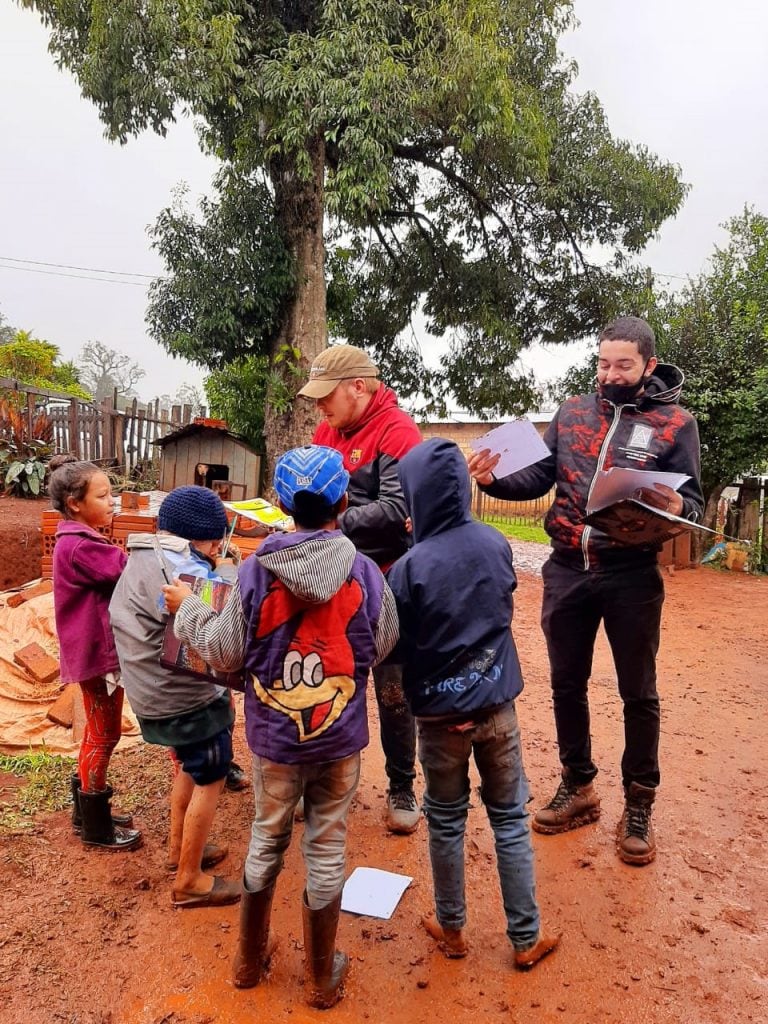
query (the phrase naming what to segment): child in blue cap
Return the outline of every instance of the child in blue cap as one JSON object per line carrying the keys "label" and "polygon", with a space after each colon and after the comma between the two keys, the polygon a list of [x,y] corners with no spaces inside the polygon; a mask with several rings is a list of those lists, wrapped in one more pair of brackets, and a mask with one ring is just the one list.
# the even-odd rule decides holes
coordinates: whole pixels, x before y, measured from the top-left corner
{"label": "child in blue cap", "polygon": [[390,652],[398,637],[394,599],[377,567],[337,529],[337,518],[346,506],[349,475],[337,450],[312,444],[289,451],[276,464],[273,484],[282,510],[293,516],[297,532],[270,534],[256,554],[241,565],[233,596],[218,616],[181,584],[163,588],[169,608],[176,613],[175,632],[216,668],[233,671],[245,666],[247,679],[245,701],[246,734],[253,757],[255,817],[244,871],[239,942],[234,967],[234,985],[250,988],[260,982],[275,944],[269,940],[269,922],[275,885],[292,832],[295,807],[303,794],[305,821],[302,849],[307,871],[303,915],[308,1001],[313,1007],[328,1008],[340,999],[349,958],[334,948],[344,880],[347,816],[360,776],[360,751],[368,744],[366,689],[369,670]]}

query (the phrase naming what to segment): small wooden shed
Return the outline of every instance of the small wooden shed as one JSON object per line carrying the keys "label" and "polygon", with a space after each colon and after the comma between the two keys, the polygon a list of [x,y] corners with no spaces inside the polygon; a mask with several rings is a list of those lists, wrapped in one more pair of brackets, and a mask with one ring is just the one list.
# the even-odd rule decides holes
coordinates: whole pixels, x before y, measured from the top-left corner
{"label": "small wooden shed", "polygon": [[164,491],[170,491],[179,486],[195,484],[209,487],[218,492],[224,500],[238,500],[259,495],[259,489],[262,457],[245,440],[229,431],[225,421],[197,418],[192,423],[153,441],[162,451],[159,488]]}

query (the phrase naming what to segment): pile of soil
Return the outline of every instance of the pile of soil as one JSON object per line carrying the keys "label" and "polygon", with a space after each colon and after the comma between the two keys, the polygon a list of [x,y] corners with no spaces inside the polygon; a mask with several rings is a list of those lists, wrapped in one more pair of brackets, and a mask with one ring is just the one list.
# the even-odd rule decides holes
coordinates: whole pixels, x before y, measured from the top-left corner
{"label": "pile of soil", "polygon": [[51,507],[49,498],[25,499],[11,497],[0,493],[0,591],[12,589],[31,580],[39,578],[41,574],[42,544],[41,517],[43,511]]}
{"label": "pile of soil", "polygon": [[[364,753],[363,779],[350,819],[348,869],[365,864],[407,874],[414,879],[390,921],[342,915],[339,942],[353,961],[346,999],[326,1016],[340,1024],[453,1021],[562,1022],[577,1024],[742,1024],[764,1022],[768,996],[768,886],[765,851],[768,804],[764,776],[768,652],[765,641],[768,580],[698,568],[668,576],[659,676],[663,699],[662,782],[655,817],[659,856],[646,868],[624,866],[615,855],[614,831],[622,806],[619,765],[622,742],[621,710],[607,644],[598,643],[591,689],[594,748],[604,815],[598,823],[561,836],[534,836],[540,902],[546,925],[563,932],[562,947],[528,974],[513,971],[496,878],[493,841],[479,796],[473,798],[466,835],[469,957],[447,962],[419,925],[432,904],[425,822],[412,837],[390,836],[381,824],[386,785],[372,700],[370,746]],[[302,1004],[301,896],[304,876],[297,827],[275,898],[274,923],[280,942],[268,980],[256,990],[235,990],[229,970],[238,928],[238,907],[177,912],[170,907],[171,880],[164,869],[170,767],[164,750],[142,746],[114,755],[111,774],[116,792],[134,808],[146,845],[130,855],[87,850],[72,836],[65,811],[40,819],[31,834],[0,839],[0,869],[6,885],[0,910],[0,996],[3,1020],[40,1024],[244,1024],[256,1021],[302,1024],[324,1016]],[[521,573],[514,627],[525,671],[526,688],[518,704],[534,807],[550,799],[558,778],[544,641],[539,626],[541,580]],[[213,831],[231,848],[220,870],[232,878],[240,877],[252,817],[249,791],[223,794]],[[240,714],[235,736],[238,761],[248,765]]]}

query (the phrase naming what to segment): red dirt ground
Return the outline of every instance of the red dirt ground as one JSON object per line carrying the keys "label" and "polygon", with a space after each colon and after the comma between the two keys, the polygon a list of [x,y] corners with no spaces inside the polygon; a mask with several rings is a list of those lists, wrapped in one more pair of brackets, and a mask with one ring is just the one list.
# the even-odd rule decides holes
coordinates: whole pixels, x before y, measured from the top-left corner
{"label": "red dirt ground", "polygon": [[0,492],[0,591],[11,589],[40,576],[42,547],[41,513],[51,507],[49,499],[24,499],[9,497]]}
{"label": "red dirt ground", "polygon": [[[275,925],[281,941],[267,982],[253,991],[235,990],[229,980],[239,909],[172,911],[169,880],[163,868],[169,769],[162,750],[142,746],[115,755],[111,771],[116,790],[134,804],[146,845],[131,855],[86,850],[71,836],[65,812],[41,819],[32,835],[0,839],[0,861],[5,887],[0,916],[0,1020],[30,1024],[233,1024],[312,1021],[373,1022],[495,1021],[588,1024],[742,1024],[766,1021],[768,966],[766,853],[765,707],[768,690],[767,630],[768,580],[699,569],[669,575],[659,672],[663,698],[662,785],[655,816],[659,853],[656,863],[637,870],[617,861],[613,832],[621,809],[618,763],[621,743],[620,711],[607,644],[598,644],[591,691],[595,751],[604,816],[595,825],[555,838],[534,835],[540,900],[545,922],[563,932],[562,947],[529,974],[512,971],[495,875],[492,839],[479,798],[469,815],[467,857],[470,955],[464,961],[445,961],[419,926],[420,915],[432,905],[425,822],[413,837],[388,836],[381,823],[385,783],[378,739],[365,751],[362,784],[350,819],[349,866],[368,865],[406,873],[415,878],[390,922],[342,915],[340,944],[352,957],[346,1000],[325,1014],[303,1006],[300,907],[303,873],[297,841],[289,851],[275,901]],[[527,767],[536,806],[550,797],[558,772],[544,646],[538,623],[542,584],[535,576],[521,575],[514,625],[528,681],[519,705]],[[231,845],[224,872],[237,879],[247,845],[251,810],[248,792],[223,796],[213,833]],[[237,758],[247,765],[241,718],[236,733]]]}

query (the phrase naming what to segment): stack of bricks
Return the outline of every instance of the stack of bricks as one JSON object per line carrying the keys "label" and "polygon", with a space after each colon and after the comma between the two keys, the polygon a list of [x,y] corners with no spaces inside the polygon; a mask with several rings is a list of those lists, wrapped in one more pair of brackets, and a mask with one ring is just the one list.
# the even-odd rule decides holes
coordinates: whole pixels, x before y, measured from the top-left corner
{"label": "stack of bricks", "polygon": [[[124,497],[121,506],[117,508],[110,527],[101,528],[100,532],[114,544],[125,550],[128,536],[135,533],[155,533],[157,529],[157,516],[160,505],[166,492],[152,491],[138,496],[131,495],[130,505],[138,507],[125,508],[129,503]],[[52,579],[53,549],[55,545],[57,524],[62,518],[59,512],[48,510],[42,513],[42,531],[43,549],[41,575],[43,579]],[[251,536],[234,536],[232,541],[240,551],[243,558],[247,558],[257,550],[265,538],[265,534],[255,534]],[[231,523],[232,513],[227,509],[228,518]]]}

